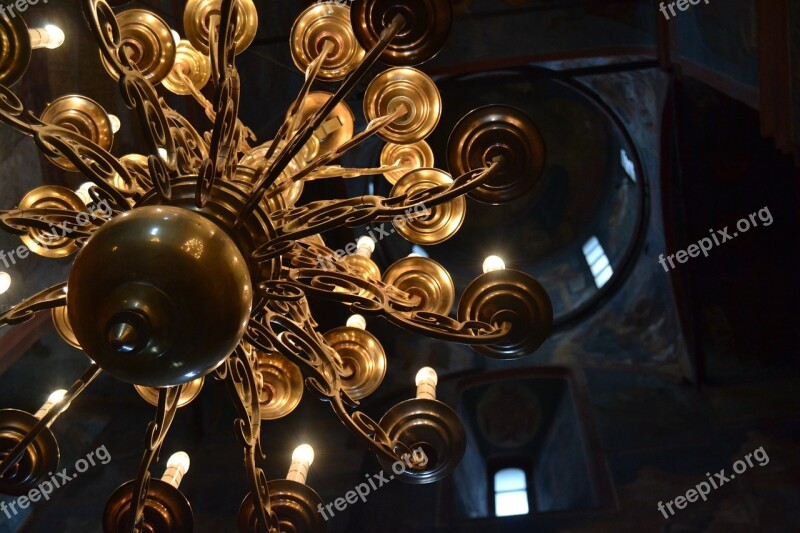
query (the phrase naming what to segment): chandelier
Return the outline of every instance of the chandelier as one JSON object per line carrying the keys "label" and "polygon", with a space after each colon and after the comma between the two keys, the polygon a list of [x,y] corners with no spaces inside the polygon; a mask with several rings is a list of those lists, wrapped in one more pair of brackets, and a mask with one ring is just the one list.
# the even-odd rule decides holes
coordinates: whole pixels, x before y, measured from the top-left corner
{"label": "chandelier", "polygon": [[[552,326],[552,306],[543,288],[533,278],[490,256],[455,306],[455,289],[449,272],[432,259],[411,254],[381,271],[371,257],[377,238],[372,234],[336,252],[325,245],[322,234],[334,228],[386,224],[411,243],[426,245],[442,242],[458,232],[466,212],[466,197],[494,205],[515,201],[535,188],[543,170],[543,141],[533,121],[517,108],[496,104],[471,111],[454,128],[447,143],[447,172],[434,167],[433,153],[425,139],[438,124],[443,104],[434,81],[415,67],[436,55],[451,32],[452,7],[447,0],[382,0],[318,3],[307,8],[294,23],[290,39],[292,58],[306,78],[272,140],[260,143],[238,116],[240,81],[234,59],[252,42],[259,24],[253,0],[188,0],[183,19],[184,41],[158,15],[143,9],[122,9],[112,0],[82,0],[83,14],[97,43],[103,64],[143,127],[146,155],[109,153],[120,121],[80,94],[59,97],[37,117],[9,89],[24,73],[33,48],[58,45],[65,38],[58,28],[28,30],[20,17],[0,19],[0,120],[32,138],[43,155],[63,170],[81,172],[88,182],[77,190],[46,185],[26,193],[15,209],[0,212],[0,228],[19,237],[30,252],[52,259],[76,254],[67,280],[31,296],[0,315],[0,326],[20,324],[47,310],[61,338],[90,357],[88,369],[66,390],[56,391],[36,414],[10,408],[0,410],[0,494],[25,495],[58,470],[59,448],[50,427],[86,387],[103,372],[132,385],[155,409],[138,472],[109,498],[103,518],[104,531],[191,532],[193,511],[178,486],[190,463],[185,453],[174,454],[162,479],[150,475],[177,411],[196,398],[208,378],[224,381],[237,410],[236,426],[249,481],[237,519],[240,531],[323,531],[323,501],[305,482],[314,453],[306,444],[296,448],[287,478],[268,481],[261,467],[260,438],[268,436],[269,421],[291,414],[305,389],[330,405],[344,426],[375,454],[385,469],[401,460],[407,467],[397,478],[416,484],[435,482],[451,473],[465,453],[465,429],[454,410],[436,398],[436,371],[425,366],[416,376],[417,397],[396,404],[377,422],[358,409],[385,377],[387,358],[377,338],[366,331],[366,317],[380,317],[395,326],[440,340],[467,344],[488,358],[511,359],[531,354],[545,340]],[[382,175],[394,186],[388,198],[373,195],[298,204],[306,181]],[[156,85],[196,100],[214,125],[204,135],[159,97]],[[348,168],[335,164],[341,155],[375,135],[386,142],[378,168]],[[309,298],[344,304],[352,315],[346,325],[321,334],[309,307]],[[389,66],[368,83],[363,101],[367,127],[356,134],[353,114],[344,100],[378,61]],[[340,82],[335,93],[311,90],[317,81]]]}

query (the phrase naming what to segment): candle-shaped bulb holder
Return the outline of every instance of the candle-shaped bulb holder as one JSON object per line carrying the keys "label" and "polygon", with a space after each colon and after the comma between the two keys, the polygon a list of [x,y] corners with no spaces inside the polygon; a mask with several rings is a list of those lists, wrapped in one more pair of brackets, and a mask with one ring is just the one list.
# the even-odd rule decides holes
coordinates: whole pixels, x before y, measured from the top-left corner
{"label": "candle-shaped bulb holder", "polygon": [[184,476],[188,472],[190,465],[190,458],[188,454],[182,451],[179,451],[172,455],[169,459],[167,464],[167,468],[161,479],[163,481],[178,489]]}
{"label": "candle-shaped bulb holder", "polygon": [[38,419],[42,419],[49,411],[52,407],[63,399],[67,392],[65,389],[60,389],[55,391],[50,394],[47,400],[37,412],[34,416]]}
{"label": "candle-shaped bulb holder", "polygon": [[310,465],[313,463],[314,457],[314,452],[312,447],[307,444],[302,444],[295,449],[292,455],[292,462],[286,479],[300,483],[305,484]]}
{"label": "candle-shaped bulb holder", "polygon": [[417,393],[416,398],[421,399],[427,399],[436,400],[436,387],[438,383],[438,376],[434,369],[427,367],[423,367],[418,372],[416,376],[415,381],[417,388]]}

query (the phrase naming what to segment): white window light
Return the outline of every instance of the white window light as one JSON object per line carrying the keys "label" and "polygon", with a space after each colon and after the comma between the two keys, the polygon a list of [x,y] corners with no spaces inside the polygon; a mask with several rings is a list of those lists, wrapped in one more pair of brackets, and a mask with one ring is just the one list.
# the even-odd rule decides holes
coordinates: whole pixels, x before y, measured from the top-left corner
{"label": "white window light", "polygon": [[611,279],[613,272],[610,262],[605,253],[596,236],[592,236],[583,246],[583,252],[597,287],[601,288]]}
{"label": "white window light", "polygon": [[496,472],[494,476],[495,510],[495,516],[500,517],[529,514],[529,506],[527,490],[526,477],[524,470],[517,468],[506,468]]}
{"label": "white window light", "polygon": [[636,177],[635,167],[633,163],[628,156],[627,152],[623,148],[620,151],[621,165],[625,172],[630,177],[633,182],[637,182]]}

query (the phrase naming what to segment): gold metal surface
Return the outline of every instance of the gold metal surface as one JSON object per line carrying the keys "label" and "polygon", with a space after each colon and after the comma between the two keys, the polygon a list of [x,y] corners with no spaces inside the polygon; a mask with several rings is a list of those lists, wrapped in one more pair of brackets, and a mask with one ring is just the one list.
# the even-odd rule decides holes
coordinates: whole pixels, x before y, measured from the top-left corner
{"label": "gold metal surface", "polygon": [[[241,158],[234,174],[234,180],[252,185],[256,170],[263,161],[273,141],[269,141],[249,151]],[[313,148],[310,144],[306,150],[293,159],[289,163],[271,188],[273,189],[299,172],[307,158],[311,159],[310,152]],[[279,205],[293,206],[302,194],[304,187],[304,181],[298,181],[281,193],[284,202]],[[271,212],[280,207],[273,199],[269,189],[262,202]],[[283,142],[276,153],[282,148]],[[274,160],[275,154],[270,161]]]}
{"label": "gold metal surface", "polygon": [[373,393],[381,385],[386,373],[386,356],[383,348],[377,338],[367,331],[353,327],[339,327],[325,333],[324,337],[327,342],[340,356],[345,372],[345,376],[342,380],[343,388],[353,400],[363,399]]}
{"label": "gold metal surface", "polygon": [[[179,533],[188,533],[194,530],[193,516],[191,507],[187,499],[180,490],[165,482],[160,479],[150,479],[147,488],[142,515],[142,523],[140,531],[150,533],[162,532]],[[135,507],[134,500],[135,481],[129,481],[120,486],[111,496],[104,510],[102,523],[104,533],[118,533],[127,530],[132,520],[132,507]]]}
{"label": "gold metal surface", "polygon": [[553,310],[551,301],[545,289],[532,277],[525,273],[516,270],[504,269],[482,274],[466,287],[457,308],[459,321],[480,320],[499,326],[506,322],[510,327],[510,331],[501,342],[492,345],[486,344],[472,347],[483,355],[499,359],[512,359],[525,356],[536,350],[547,338],[552,330],[553,320]]}
{"label": "gold metal surface", "polygon": [[383,275],[383,281],[413,295],[421,297],[420,303],[414,310],[419,311],[426,311],[448,316],[455,300],[455,288],[452,278],[445,268],[434,260],[423,257],[405,257],[392,264]]}
{"label": "gold metal surface", "polygon": [[[384,147],[381,153],[380,160],[381,165],[402,165],[413,169],[434,167],[434,155],[432,149],[426,141],[422,140],[409,144],[403,144],[387,143]],[[404,175],[411,170],[405,170],[403,171],[390,171],[383,174],[393,186]]]}
{"label": "gold metal surface", "polygon": [[[201,377],[188,383],[182,390],[178,400],[178,408],[186,406],[199,396],[204,384],[205,378]],[[135,390],[143,400],[153,406],[158,406],[158,401],[159,389],[138,385],[134,385]]]}
{"label": "gold metal surface", "polygon": [[[187,38],[196,49],[207,55],[209,51],[209,27],[215,19],[219,25],[221,0],[188,0],[183,14],[183,26]],[[250,0],[239,0],[240,11],[239,20],[234,38],[235,42],[235,53],[240,54],[251,44],[258,30],[258,15],[254,2]]]}
{"label": "gold metal surface", "polygon": [[[86,206],[77,194],[71,190],[64,187],[50,185],[38,187],[26,194],[20,202],[19,209],[42,209],[46,208],[70,210],[81,212],[86,211]],[[69,256],[78,250],[78,245],[72,240],[64,236],[52,234],[38,229],[30,229],[27,235],[22,235],[21,239],[30,251],[43,257],[56,258]]]}
{"label": "gold metal surface", "polygon": [[166,206],[148,206],[125,212],[99,228],[87,242],[74,262],[69,277],[67,298],[69,318],[78,341],[89,357],[115,378],[128,383],[156,387],[174,386],[191,381],[212,371],[229,356],[243,336],[252,304],[252,288],[247,263],[235,244],[221,228],[203,216],[181,208]]}
{"label": "gold metal surface", "polygon": [[0,84],[11,86],[19,80],[27,69],[32,53],[30,38],[26,24],[21,16],[12,17],[2,16],[0,20]]}
{"label": "gold metal surface", "polygon": [[66,306],[60,306],[55,308],[51,309],[51,317],[55,328],[60,337],[68,344],[77,349],[81,349],[80,345],[70,325]]}
{"label": "gold metal surface", "polygon": [[[352,254],[350,255],[346,255],[343,260],[352,268],[356,270],[356,275],[362,279],[367,281],[372,280],[381,280],[381,275],[380,270],[376,263],[371,259],[359,254]],[[359,291],[363,296],[367,296],[370,294],[366,291]]]}
{"label": "gold metal surface", "polygon": [[[411,242],[422,245],[438,244],[452,237],[460,228],[466,216],[466,199],[462,196],[444,204],[429,209],[426,218],[405,217],[398,221],[393,221],[394,226],[399,234]],[[451,184],[453,180],[448,174],[438,169],[423,168],[408,173],[395,184],[391,192],[392,196],[403,194],[411,195],[438,186]]]}
{"label": "gold metal surface", "polygon": [[417,69],[397,67],[385,71],[379,75],[369,84],[364,97],[364,113],[369,121],[393,113],[400,105],[405,105],[408,111],[378,132],[379,136],[385,140],[400,144],[410,144],[424,139],[430,134],[439,122],[442,111],[441,97],[437,87],[431,78]]}
{"label": "gold metal surface", "polygon": [[[319,142],[319,148],[315,155],[323,154],[332,152],[348,141],[353,138],[355,118],[353,112],[345,102],[340,102],[327,117],[322,126],[315,132],[314,136]],[[332,94],[327,92],[318,91],[309,93],[305,99],[298,117],[298,123],[302,123],[307,117],[315,113],[324,106]]]}
{"label": "gold metal surface", "polygon": [[[113,144],[113,132],[109,117],[101,105],[91,99],[81,95],[72,94],[60,97],[49,103],[41,115],[41,120],[46,123],[56,125],[75,132],[90,140],[105,150],[110,150]],[[48,158],[64,170],[77,171],[77,169],[70,160],[63,156]]]}
{"label": "gold metal surface", "polygon": [[[44,480],[50,478],[57,469],[59,462],[60,454],[56,438],[50,428],[45,426],[26,449],[21,460],[0,478],[0,494],[15,496],[26,494]],[[34,415],[24,411],[15,409],[1,409],[0,414],[0,460],[13,450],[16,445],[30,434],[39,421]]]}
{"label": "gold metal surface", "polygon": [[[171,70],[175,61],[176,53],[175,44],[168,24],[159,16],[149,11],[142,9],[130,9],[121,12],[116,15],[120,30],[122,46],[128,50],[131,60],[151,83],[156,84],[165,78]],[[101,53],[101,59],[106,71],[115,79],[119,79],[115,69],[110,66],[105,58]]]}
{"label": "gold metal surface", "polygon": [[305,72],[310,63],[320,54],[326,41],[332,43],[333,49],[328,55],[318,74],[321,79],[332,81],[341,80],[358,65],[366,55],[356,39],[350,24],[350,10],[348,6],[332,3],[316,3],[304,10],[293,25],[290,38],[290,47],[293,60],[298,69]]}
{"label": "gold metal surface", "polygon": [[[174,64],[168,75],[165,78],[162,83],[165,88],[174,93],[180,95],[187,95],[192,94],[192,90],[184,85],[184,78],[188,79],[192,84],[195,89],[200,90],[207,84],[210,79],[211,71],[211,66],[209,57],[196,50],[188,40],[180,40],[176,49],[176,56]],[[179,74],[183,73],[185,78]]]}
{"label": "gold metal surface", "polygon": [[256,352],[257,361],[256,374],[257,386],[261,416],[262,420],[272,420],[281,418],[291,413],[300,403],[303,393],[303,377],[299,367],[290,361],[284,356],[276,352],[268,354],[261,352]]}

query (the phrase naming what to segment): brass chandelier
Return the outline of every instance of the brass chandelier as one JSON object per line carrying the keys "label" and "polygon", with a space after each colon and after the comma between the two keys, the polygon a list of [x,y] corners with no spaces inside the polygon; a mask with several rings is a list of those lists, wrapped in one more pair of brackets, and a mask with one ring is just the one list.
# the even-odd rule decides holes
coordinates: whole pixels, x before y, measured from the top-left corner
{"label": "brass chandelier", "polygon": [[[409,466],[399,478],[411,483],[431,483],[451,474],[465,451],[465,430],[455,411],[436,399],[436,372],[424,367],[417,376],[418,397],[396,404],[377,422],[358,410],[359,402],[379,388],[388,362],[379,341],[365,330],[367,317],[380,317],[401,328],[441,340],[468,344],[487,357],[506,359],[528,355],[544,341],[552,326],[552,306],[543,288],[531,277],[492,257],[465,290],[452,318],[455,290],[449,273],[431,258],[415,256],[399,260],[382,273],[370,257],[376,240],[362,237],[343,254],[325,246],[321,233],[336,228],[388,222],[405,239],[424,246],[441,242],[458,232],[466,212],[466,196],[491,205],[512,202],[534,189],[542,173],[544,145],[535,124],[520,110],[498,104],[473,110],[453,129],[446,152],[450,173],[434,168],[433,153],[425,139],[440,121],[442,102],[434,81],[415,67],[433,57],[447,41],[453,10],[448,0],[355,0],[351,4],[324,2],[308,7],[293,24],[291,55],[306,79],[273,139],[260,144],[238,117],[240,82],[234,59],[253,41],[258,23],[253,0],[187,0],[183,22],[186,39],[181,41],[158,15],[143,9],[122,9],[110,0],[82,0],[83,11],[107,72],[118,81],[125,103],[135,110],[145,135],[146,154],[111,155],[115,120],[95,102],[78,94],[57,98],[37,117],[8,89],[23,75],[33,47],[55,37],[26,27],[21,18],[0,19],[0,120],[34,139],[42,154],[64,170],[81,172],[89,181],[77,191],[49,185],[29,191],[14,210],[0,211],[1,229],[18,236],[33,254],[54,258],[76,254],[68,280],[31,296],[0,315],[0,326],[20,324],[48,310],[62,339],[92,359],[85,373],[35,414],[13,409],[0,410],[0,494],[25,495],[57,469],[60,451],[49,426],[102,371],[133,386],[155,408],[138,474],[112,494],[103,517],[104,531],[192,532],[192,510],[179,488],[189,458],[176,453],[163,479],[152,479],[150,471],[177,411],[198,396],[207,377],[225,381],[238,413],[237,428],[249,480],[237,520],[240,531],[324,531],[319,495],[304,482],[314,453],[305,445],[297,448],[287,479],[268,481],[259,466],[262,422],[287,416],[298,404],[305,388],[330,405],[341,422],[376,455],[385,468],[400,460]],[[389,198],[371,195],[298,204],[305,181],[382,174],[393,186]],[[203,135],[158,96],[155,85],[191,97],[203,107],[214,127]],[[306,298],[325,299],[345,305],[354,314],[345,326],[320,334]],[[386,141],[378,168],[347,168],[333,164],[341,155],[374,135]],[[354,115],[343,100],[379,60],[390,66],[369,83],[364,98],[365,130],[354,133]],[[316,81],[341,82],[335,93],[311,91]]]}

